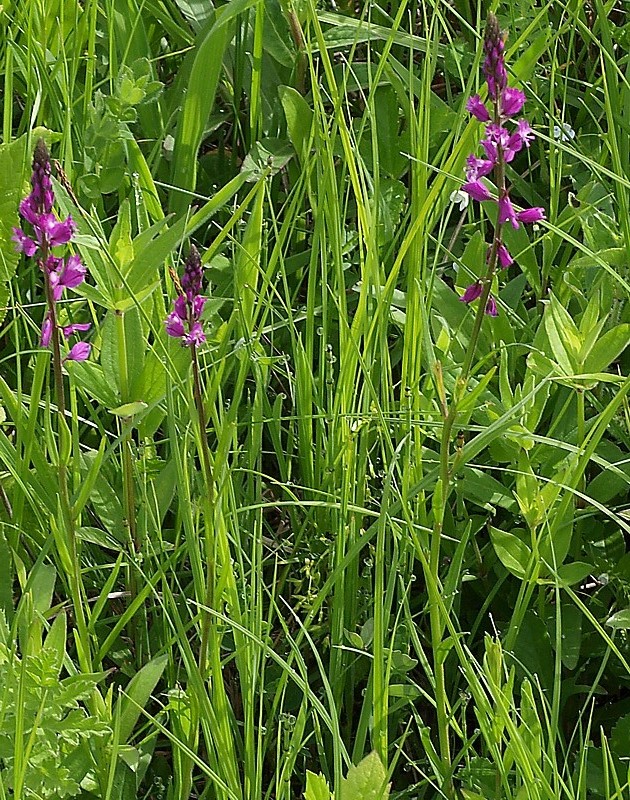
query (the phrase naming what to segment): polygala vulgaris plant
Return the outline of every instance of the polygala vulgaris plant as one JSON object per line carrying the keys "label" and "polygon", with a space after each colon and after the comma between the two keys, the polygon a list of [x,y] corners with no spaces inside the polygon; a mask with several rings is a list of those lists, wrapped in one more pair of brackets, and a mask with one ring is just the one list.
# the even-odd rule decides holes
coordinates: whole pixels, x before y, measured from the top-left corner
{"label": "polygala vulgaris plant", "polygon": [[[459,448],[455,458],[451,459],[452,434],[468,385],[474,356],[485,314],[495,317],[498,313],[496,300],[491,294],[491,288],[497,269],[510,267],[514,260],[503,241],[503,227],[507,223],[517,230],[521,223],[533,223],[545,218],[544,209],[537,207],[517,211],[512,204],[506,178],[506,167],[524,147],[529,147],[534,135],[527,119],[512,120],[523,110],[526,98],[524,92],[517,88],[508,87],[504,54],[505,37],[494,14],[490,13],[487,19],[483,45],[485,54],[483,69],[487,84],[489,107],[477,94],[467,100],[466,109],[479,121],[486,124],[485,136],[481,141],[483,158],[471,153],[466,162],[466,182],[461,189],[479,203],[493,203],[498,207],[491,245],[487,249],[485,275],[466,288],[460,299],[467,305],[478,300],[479,304],[460,373],[456,381],[452,397],[448,404],[440,364],[436,366],[434,376],[443,418],[440,446],[440,475],[433,494],[433,525],[429,560],[424,566],[429,594],[429,610],[434,666],[437,728],[444,783],[443,790],[448,797],[453,794],[450,742],[449,702],[446,693],[444,669],[445,651],[443,640],[446,623],[440,580],[441,546],[445,516],[453,483],[453,476],[462,465],[463,449]],[[494,186],[486,182],[487,176],[492,176]]]}
{"label": "polygala vulgaris plant", "polygon": [[76,288],[85,280],[86,269],[77,254],[61,255],[58,250],[70,242],[75,231],[75,224],[70,215],[63,220],[59,220],[53,210],[55,200],[51,178],[51,169],[49,152],[43,139],[39,139],[34,150],[31,180],[31,193],[20,202],[19,214],[32,230],[32,235],[28,235],[22,228],[13,228],[13,236],[17,249],[28,257],[34,257],[43,275],[46,301],[46,309],[40,335],[40,347],[52,347],[54,380],[56,395],[59,444],[56,456],[61,519],[52,519],[51,523],[62,564],[70,577],[75,615],[78,630],[77,645],[82,666],[89,672],[91,667],[90,643],[83,606],[83,597],[76,527],[75,513],[71,502],[66,462],[72,449],[70,431],[67,425],[63,370],[64,361],[84,361],[89,357],[91,345],[82,341],[76,342],[62,358],[62,343],[79,332],[90,329],[90,323],[74,323],[60,327],[57,305],[67,288]]}
{"label": "polygala vulgaris plant", "polygon": [[[508,268],[514,260],[502,240],[503,225],[508,222],[516,229],[523,223],[534,223],[544,218],[544,209],[539,207],[529,208],[516,211],[512,204],[506,180],[506,167],[524,147],[529,147],[534,135],[529,123],[525,118],[518,119],[514,125],[513,120],[523,109],[526,97],[522,90],[507,85],[507,73],[504,56],[505,37],[494,14],[489,14],[484,39],[485,58],[482,66],[487,83],[490,111],[479,95],[471,96],[465,107],[479,122],[486,123],[485,136],[481,141],[483,158],[471,153],[466,162],[466,182],[462,188],[474,201],[498,204],[497,220],[492,243],[487,252],[487,269],[485,277],[468,286],[460,299],[467,304],[481,298],[481,306],[488,315],[497,316],[496,300],[490,294],[491,285],[497,267]],[[483,179],[492,173],[496,189],[487,186]]]}

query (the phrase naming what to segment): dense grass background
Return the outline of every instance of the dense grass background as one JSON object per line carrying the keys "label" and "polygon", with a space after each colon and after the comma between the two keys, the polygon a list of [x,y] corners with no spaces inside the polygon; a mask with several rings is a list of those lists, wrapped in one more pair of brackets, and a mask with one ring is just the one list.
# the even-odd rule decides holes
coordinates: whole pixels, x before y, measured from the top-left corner
{"label": "dense grass background", "polygon": [[[2,144],[0,148],[1,357],[0,698],[0,798],[267,800],[353,798],[586,799],[628,797],[630,737],[629,371],[630,305],[630,26],[627,1],[493,3],[491,9],[463,0],[375,5],[236,0],[214,6],[200,0],[8,0],[1,8]],[[499,277],[499,317],[485,320],[449,451],[457,466],[440,533],[435,530],[444,398],[450,402],[475,319],[457,296],[484,268],[488,221],[474,204],[463,210],[451,200],[482,131],[463,106],[482,85],[480,36],[489,9],[507,30],[510,83],[524,88],[536,141],[509,166],[514,202],[546,207],[547,222],[506,234],[517,264]],[[93,321],[93,356],[84,364],[67,363],[67,425],[58,419],[49,352],[37,346],[45,304],[38,267],[15,253],[10,237],[40,134],[58,162],[55,187],[59,214],[72,213],[80,229],[74,243],[91,275],[61,306],[63,321]],[[193,240],[202,252],[209,302],[204,313],[208,344],[199,354],[212,464],[205,470],[187,351],[163,332],[178,269]],[[62,522],[58,463],[67,464],[77,543]],[[347,771],[374,750],[359,772]]]}

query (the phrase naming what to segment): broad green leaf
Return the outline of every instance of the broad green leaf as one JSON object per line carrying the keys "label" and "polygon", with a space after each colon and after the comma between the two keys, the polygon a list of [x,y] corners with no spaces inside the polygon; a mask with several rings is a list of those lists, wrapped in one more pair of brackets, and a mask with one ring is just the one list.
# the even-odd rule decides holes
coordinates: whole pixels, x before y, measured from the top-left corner
{"label": "broad green leaf", "polygon": [[47,651],[53,656],[50,663],[52,669],[53,663],[58,677],[62,667],[65,656],[65,648],[67,628],[66,621],[66,616],[64,612],[57,614],[47,634],[43,644],[43,649]]}
{"label": "broad green leaf", "polygon": [[155,658],[144,666],[131,680],[117,702],[114,712],[114,719],[119,713],[120,717],[119,729],[120,743],[126,743],[129,739],[141,714],[141,710],[145,708],[163,672],[169,657],[165,654]]}
{"label": "broad green leaf", "polygon": [[326,780],[324,776],[320,774],[317,775],[307,770],[306,777],[306,789],[304,795],[304,800],[331,800],[331,794]]}
{"label": "broad green leaf", "polygon": [[584,580],[590,574],[595,570],[594,566],[584,562],[577,561],[561,565],[558,569],[556,573],[558,580],[561,585],[571,586]]}
{"label": "broad green leaf", "polygon": [[279,86],[278,91],[286,119],[289,138],[300,160],[304,160],[312,126],[313,112],[310,106],[299,92],[291,86]]}
{"label": "broad green leaf", "polygon": [[605,624],[614,629],[630,629],[630,607],[617,612],[608,618]]}
{"label": "broad green leaf", "polygon": [[630,342],[630,324],[626,323],[619,325],[603,334],[595,343],[584,361],[583,372],[588,373],[595,373],[602,372],[612,364],[625,349]]}
{"label": "broad green leaf", "polygon": [[[125,276],[128,266],[132,263],[134,255],[134,248],[132,240],[131,217],[130,205],[128,199],[125,199],[119,209],[118,218],[111,235],[109,245],[109,252],[121,273]],[[113,275],[113,283],[118,284],[117,277]]]}
{"label": "broad green leaf", "polygon": [[185,85],[185,94],[182,109],[178,117],[178,123],[175,139],[172,178],[173,189],[168,202],[172,211],[183,213],[190,204],[191,199],[188,193],[195,190],[198,158],[198,151],[209,115],[215,103],[215,96],[223,64],[224,53],[230,42],[236,17],[254,5],[257,0],[231,0],[231,2],[221,7],[214,18],[199,36],[192,57],[192,64]]}
{"label": "broad green leaf", "polygon": [[513,574],[517,577],[522,579],[526,573],[531,557],[531,550],[520,538],[506,531],[490,526],[490,537],[496,553],[502,564]]}
{"label": "broad green leaf", "polygon": [[83,480],[77,497],[73,505],[73,513],[76,520],[78,518],[88,500],[98,478],[103,461],[107,442],[106,437],[102,437],[98,450],[95,455]]}
{"label": "broad green leaf", "polygon": [[134,242],[134,259],[129,268],[127,276],[127,291],[136,296],[136,300],[140,303],[140,294],[144,292],[143,299],[147,296],[147,289],[154,290],[159,284],[156,280],[158,276],[158,271],[168,257],[185,237],[186,219],[182,217],[170,227],[145,244],[146,240],[145,234],[140,234],[139,238],[143,246],[138,248]]}
{"label": "broad green leaf", "polygon": [[581,337],[572,319],[566,310],[553,294],[550,294],[549,301],[544,314],[545,327],[554,357],[563,370],[569,375],[579,371],[577,363],[577,359],[581,348]]}
{"label": "broad green leaf", "polygon": [[147,402],[139,401],[133,401],[109,410],[110,413],[116,416],[131,418],[144,411],[148,408]]}
{"label": "broad green leaf", "polygon": [[387,773],[378,755],[373,751],[356,766],[350,767],[347,777],[342,780],[339,792],[339,800],[386,800],[389,796],[389,787],[386,783]]}
{"label": "broad green leaf", "polygon": [[583,615],[581,610],[574,605],[570,600],[562,603],[561,657],[563,665],[570,670],[575,669],[578,664],[581,647],[582,635],[582,623]]}

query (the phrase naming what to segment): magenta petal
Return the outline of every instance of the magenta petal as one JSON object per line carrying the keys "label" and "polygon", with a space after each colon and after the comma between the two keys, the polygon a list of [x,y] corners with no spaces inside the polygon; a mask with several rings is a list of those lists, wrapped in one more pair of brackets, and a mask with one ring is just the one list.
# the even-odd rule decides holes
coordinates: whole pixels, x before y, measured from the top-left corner
{"label": "magenta petal", "polygon": [[192,327],[190,333],[182,339],[182,344],[190,346],[191,345],[196,347],[205,342],[206,341],[206,337],[200,322],[195,322]]}
{"label": "magenta petal", "polygon": [[72,348],[64,360],[77,361],[85,361],[89,357],[91,350],[91,344],[84,342],[77,342]]}
{"label": "magenta petal", "polygon": [[498,219],[498,223],[502,224],[509,221],[514,229],[518,229],[519,225],[515,212],[508,195],[506,194],[499,200]]}
{"label": "magenta petal", "polygon": [[62,331],[65,338],[68,338],[77,332],[85,332],[91,328],[91,323],[75,323],[67,326],[63,327]]}
{"label": "magenta petal", "polygon": [[41,347],[48,347],[50,343],[52,334],[52,322],[49,315],[47,314],[43,322],[40,337],[40,343],[39,341]]}
{"label": "magenta petal", "polygon": [[507,117],[514,116],[520,112],[524,105],[526,98],[525,93],[516,88],[509,87],[504,90],[501,100],[501,110],[503,115]]}
{"label": "magenta petal", "polygon": [[490,115],[485,105],[482,101],[479,95],[475,95],[470,97],[466,104],[466,110],[482,122],[488,122],[490,119]]}
{"label": "magenta petal", "polygon": [[482,293],[482,284],[478,281],[473,284],[469,285],[465,290],[464,294],[458,299],[463,302],[468,304],[479,298]]}
{"label": "magenta petal", "polygon": [[474,181],[465,184],[462,186],[462,190],[471,196],[475,200],[479,202],[487,201],[492,199],[492,196],[486,186],[479,181]]}
{"label": "magenta petal", "polygon": [[38,248],[38,246],[36,242],[25,234],[20,228],[13,228],[12,240],[16,243],[16,250],[19,252],[23,252],[26,256],[30,257],[34,255]]}
{"label": "magenta petal", "polygon": [[64,267],[61,272],[60,283],[67,288],[75,288],[85,280],[86,268],[82,263],[78,255],[71,255],[67,260]]}
{"label": "magenta petal", "polygon": [[176,312],[172,312],[168,316],[165,323],[167,334],[173,337],[179,338],[184,336],[185,332],[184,324],[182,320]]}
{"label": "magenta petal", "polygon": [[195,319],[199,318],[209,298],[199,295],[194,298],[192,303],[193,311],[193,315]]}
{"label": "magenta petal", "polygon": [[56,246],[68,243],[72,237],[76,227],[71,216],[68,216],[66,220],[59,222],[52,226],[49,232],[50,238],[50,246]]}
{"label": "magenta petal", "polygon": [[185,295],[179,295],[176,299],[174,303],[174,313],[183,320],[186,320],[188,315],[187,299]]}
{"label": "magenta petal", "polygon": [[487,158],[492,162],[490,163],[496,164],[498,157],[498,152],[496,144],[488,139],[482,139],[481,144],[485,151]]}
{"label": "magenta petal", "polygon": [[538,207],[532,207],[534,208],[525,209],[517,214],[516,216],[519,221],[528,224],[534,223],[546,218],[545,217],[545,212],[544,208]]}
{"label": "magenta petal", "polygon": [[493,296],[490,295],[486,304],[485,313],[490,316],[494,317],[498,316],[498,312],[496,302]]}
{"label": "magenta petal", "polygon": [[530,144],[534,139],[535,135],[529,123],[526,119],[523,118],[517,121],[517,134],[521,139],[528,148]]}
{"label": "magenta petal", "polygon": [[38,227],[39,221],[41,216],[38,212],[37,202],[31,193],[19,203],[19,212],[21,216],[35,227]]}
{"label": "magenta petal", "polygon": [[513,259],[510,254],[506,246],[502,243],[498,245],[497,254],[500,265],[504,269],[508,267],[513,263]]}

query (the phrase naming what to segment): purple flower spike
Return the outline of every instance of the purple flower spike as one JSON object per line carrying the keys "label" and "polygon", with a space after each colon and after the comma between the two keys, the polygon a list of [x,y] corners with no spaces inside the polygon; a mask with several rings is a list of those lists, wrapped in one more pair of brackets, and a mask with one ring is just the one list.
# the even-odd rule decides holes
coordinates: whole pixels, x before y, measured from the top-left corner
{"label": "purple flower spike", "polygon": [[499,199],[498,223],[501,224],[505,223],[509,221],[514,229],[519,229],[519,223],[516,214],[510,200],[509,196],[506,194]]}
{"label": "purple flower spike", "polygon": [[64,360],[67,361],[84,361],[88,359],[91,351],[91,344],[84,342],[77,342],[71,349]]}
{"label": "purple flower spike", "polygon": [[506,87],[501,98],[501,113],[506,117],[512,117],[519,113],[523,107],[526,99],[525,93],[515,87]]}
{"label": "purple flower spike", "polygon": [[491,118],[487,108],[481,99],[479,95],[474,95],[466,102],[466,110],[481,122],[489,122]]}
{"label": "purple flower spike", "polygon": [[182,277],[182,286],[189,301],[201,293],[202,279],[203,273],[200,256],[195,246],[191,244],[189,255],[185,265],[184,273]]}
{"label": "purple flower spike", "polygon": [[459,298],[461,302],[468,304],[476,300],[481,296],[483,289],[481,282],[478,281],[473,284],[469,285],[465,290],[464,294]]}
{"label": "purple flower spike", "polygon": [[498,312],[496,302],[493,296],[490,295],[486,304],[485,313],[490,316],[494,317],[498,316]]}
{"label": "purple flower spike", "polygon": [[[23,219],[32,226],[34,236],[28,236],[21,228],[14,228],[13,235],[17,250],[29,257],[36,256],[38,265],[44,274],[48,304],[40,336],[40,346],[48,347],[53,339],[59,336],[55,306],[62,296],[65,288],[75,288],[85,280],[86,270],[77,255],[70,255],[67,259],[52,255],[53,248],[65,245],[71,240],[76,228],[71,216],[59,221],[53,212],[54,196],[51,178],[50,158],[44,141],[40,139],[35,147],[32,168],[31,182],[32,192],[20,202],[19,212]],[[79,342],[71,350],[66,360],[83,361],[89,356],[90,344]],[[77,332],[89,329],[89,324],[78,323],[66,327],[61,331],[66,338]]]}
{"label": "purple flower spike", "polygon": [[32,192],[31,196],[37,208],[41,209],[45,213],[51,213],[54,201],[54,196],[52,187],[49,155],[43,139],[39,139],[34,150],[33,165],[32,163],[33,170],[31,178]]}
{"label": "purple flower spike", "polygon": [[181,282],[184,293],[178,295],[174,302],[173,309],[165,321],[166,331],[168,335],[181,340],[182,345],[195,348],[207,341],[200,319],[203,309],[208,298],[201,296],[203,270],[199,254],[195,246],[191,245]]}
{"label": "purple flower spike", "polygon": [[492,195],[485,185],[479,181],[474,181],[465,184],[462,186],[462,190],[471,196],[475,200],[479,202],[487,201],[492,199]]}
{"label": "purple flower spike", "polygon": [[528,224],[535,223],[541,220],[545,219],[545,210],[540,207],[532,207],[534,208],[525,209],[517,214],[516,217],[521,223]]}
{"label": "purple flower spike", "polygon": [[504,60],[504,35],[501,31],[496,16],[491,13],[488,14],[484,40],[484,50],[486,54],[483,66],[488,86],[489,96],[494,100],[500,97],[507,84],[507,73]]}
{"label": "purple flower spike", "polygon": [[497,255],[500,266],[504,269],[508,267],[513,263],[513,259],[510,254],[507,248],[503,243],[499,243],[497,249]]}

